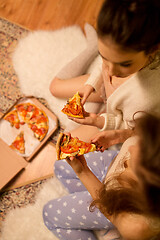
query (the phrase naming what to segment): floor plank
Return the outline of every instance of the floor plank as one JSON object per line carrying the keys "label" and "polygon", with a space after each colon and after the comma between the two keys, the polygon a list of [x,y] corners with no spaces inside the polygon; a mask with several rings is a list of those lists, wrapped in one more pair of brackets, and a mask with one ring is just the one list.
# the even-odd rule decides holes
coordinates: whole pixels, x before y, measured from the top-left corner
{"label": "floor plank", "polygon": [[83,28],[85,22],[88,22],[94,26],[96,26],[96,18],[104,0],[46,0],[0,0],[0,16],[5,18],[11,21],[19,24],[31,30],[42,29],[52,30],[71,25],[76,24],[80,25]]}

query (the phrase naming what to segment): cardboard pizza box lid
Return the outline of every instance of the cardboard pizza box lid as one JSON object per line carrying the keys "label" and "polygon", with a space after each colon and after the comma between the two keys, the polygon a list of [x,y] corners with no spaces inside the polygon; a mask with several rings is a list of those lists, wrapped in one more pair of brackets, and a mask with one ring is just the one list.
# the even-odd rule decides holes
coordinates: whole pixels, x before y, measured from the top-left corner
{"label": "cardboard pizza box lid", "polygon": [[0,137],[0,155],[1,153],[0,162],[0,189],[1,189],[18,173],[24,168],[26,167],[27,163],[24,159],[24,158],[17,154],[12,149],[8,147],[8,146]]}

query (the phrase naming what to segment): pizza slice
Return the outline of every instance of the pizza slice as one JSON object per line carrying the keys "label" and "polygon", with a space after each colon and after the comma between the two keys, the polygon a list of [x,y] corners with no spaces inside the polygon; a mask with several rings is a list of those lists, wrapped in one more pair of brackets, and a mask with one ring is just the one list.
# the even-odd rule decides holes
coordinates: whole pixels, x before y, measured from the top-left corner
{"label": "pizza slice", "polygon": [[49,121],[47,116],[44,111],[43,111],[39,109],[39,112],[35,111],[32,117],[28,122],[28,125],[30,129],[34,132],[34,136],[40,141],[42,141],[46,135],[48,131],[49,127]]}
{"label": "pizza slice", "polygon": [[17,151],[22,154],[26,153],[25,152],[25,144],[24,137],[24,133],[22,130],[17,136],[10,146],[11,148]]}
{"label": "pizza slice", "polygon": [[21,103],[15,106],[15,107],[23,122],[24,121],[26,123],[34,116],[32,115],[37,115],[39,114],[39,110],[34,104],[28,103]]}
{"label": "pizza slice", "polygon": [[10,122],[11,126],[13,127],[13,126],[17,128],[18,130],[20,127],[20,120],[19,119],[17,110],[16,109],[9,112],[9,113],[5,115],[4,120],[8,120],[6,121]]}
{"label": "pizza slice", "polygon": [[73,96],[73,97],[69,99],[67,103],[61,111],[65,114],[72,117],[79,118],[84,118],[83,109],[83,107],[81,103],[81,98],[78,92]]}
{"label": "pizza slice", "polygon": [[58,138],[56,146],[57,160],[61,160],[71,156],[79,156],[87,153],[90,152],[96,151],[96,145],[94,144],[84,142],[80,140],[76,137],[72,137],[63,133],[60,133]]}
{"label": "pizza slice", "polygon": [[40,141],[42,141],[46,135],[48,131],[48,127],[49,128],[47,121],[46,123],[46,120],[40,123],[35,123],[37,122],[33,123],[30,123],[29,121],[28,125],[30,129],[34,132],[34,136]]}

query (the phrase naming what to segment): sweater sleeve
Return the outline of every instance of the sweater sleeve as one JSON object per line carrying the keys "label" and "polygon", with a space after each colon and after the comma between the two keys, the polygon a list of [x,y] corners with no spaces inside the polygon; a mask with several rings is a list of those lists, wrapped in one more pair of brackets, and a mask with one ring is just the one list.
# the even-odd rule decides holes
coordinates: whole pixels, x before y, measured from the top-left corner
{"label": "sweater sleeve", "polygon": [[102,113],[100,116],[104,117],[105,121],[104,125],[102,129],[99,130],[102,131],[108,130],[121,129],[126,129],[134,127],[130,125],[130,127],[127,122],[128,121],[124,121],[122,118],[122,115],[121,114],[115,115],[114,114]]}

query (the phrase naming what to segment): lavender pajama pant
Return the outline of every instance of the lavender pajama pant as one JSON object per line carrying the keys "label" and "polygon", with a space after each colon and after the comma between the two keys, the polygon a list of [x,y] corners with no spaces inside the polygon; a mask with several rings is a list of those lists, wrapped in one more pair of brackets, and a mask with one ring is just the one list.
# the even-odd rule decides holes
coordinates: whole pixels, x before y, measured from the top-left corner
{"label": "lavender pajama pant", "polygon": [[[65,240],[95,240],[97,239],[93,231],[94,230],[99,230],[104,229],[108,230],[108,231],[114,227],[110,221],[97,209],[92,212],[89,211],[89,207],[92,200],[92,198],[87,190],[81,182],[73,170],[70,166],[65,160],[61,160],[56,162],[54,168],[55,174],[68,191],[69,195],[56,199],[51,200],[44,206],[43,211],[43,216],[44,222],[47,228],[55,235],[60,239]],[[111,162],[114,158],[117,155],[118,151],[111,150],[107,150],[103,153],[99,152],[89,153],[85,155],[86,160],[89,167],[96,177],[101,181],[105,178],[108,168]]]}

